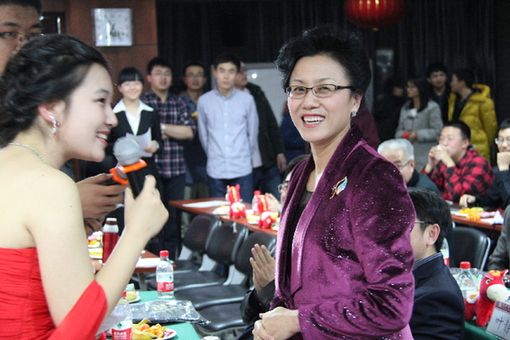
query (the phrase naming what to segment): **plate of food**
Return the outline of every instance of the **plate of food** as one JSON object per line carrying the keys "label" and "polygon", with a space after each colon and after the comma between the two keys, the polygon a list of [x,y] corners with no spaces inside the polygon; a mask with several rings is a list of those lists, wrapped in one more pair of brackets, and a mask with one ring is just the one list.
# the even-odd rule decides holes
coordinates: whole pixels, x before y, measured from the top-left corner
{"label": "plate of food", "polygon": [[175,330],[157,324],[150,326],[148,319],[144,319],[138,323],[133,325],[132,330],[132,340],[165,340],[174,338],[178,334]]}

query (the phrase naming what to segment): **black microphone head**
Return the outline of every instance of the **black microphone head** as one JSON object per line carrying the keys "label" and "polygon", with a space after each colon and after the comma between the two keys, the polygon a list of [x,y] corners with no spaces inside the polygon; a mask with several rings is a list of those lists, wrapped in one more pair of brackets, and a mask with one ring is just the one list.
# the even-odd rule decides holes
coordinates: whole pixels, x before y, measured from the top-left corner
{"label": "black microphone head", "polygon": [[114,155],[118,161],[122,166],[127,166],[133,164],[137,162],[141,159],[142,150],[136,141],[131,137],[125,136],[127,137],[122,137],[117,140],[114,145],[113,150]]}

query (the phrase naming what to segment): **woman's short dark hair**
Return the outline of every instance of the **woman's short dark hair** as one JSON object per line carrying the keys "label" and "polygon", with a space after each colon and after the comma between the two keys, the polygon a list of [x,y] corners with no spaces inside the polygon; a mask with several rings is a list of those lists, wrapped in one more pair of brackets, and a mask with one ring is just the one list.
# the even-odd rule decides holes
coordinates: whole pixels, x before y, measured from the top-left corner
{"label": "woman's short dark hair", "polygon": [[15,56],[10,59],[7,65],[3,76],[0,80],[0,147],[12,141],[18,133],[27,129],[32,125],[37,115],[37,107],[41,104],[68,100],[73,91],[81,84],[90,68],[94,64],[99,64],[108,70],[108,65],[105,59],[98,51],[75,38],[65,35],[47,35],[30,40]]}
{"label": "woman's short dark hair", "polygon": [[302,36],[290,40],[280,49],[279,54],[275,62],[278,69],[282,75],[282,82],[284,90],[288,86],[291,74],[297,62],[303,57],[319,55],[326,55],[337,61],[345,70],[350,84],[341,84],[353,86],[356,92],[363,94],[368,86],[371,76],[368,58],[360,39],[357,35],[339,31],[335,26],[320,26],[304,32]]}
{"label": "woman's short dark hair", "polygon": [[[425,80],[424,79],[414,78],[416,79],[411,79],[407,81],[411,83],[418,89],[418,93],[420,101],[420,107],[415,109],[417,109],[417,111],[421,111],[426,108],[430,99],[430,87],[429,83]],[[413,102],[411,99],[409,102],[411,106],[412,108],[413,106]]]}
{"label": "woman's short dark hair", "polygon": [[142,83],[143,85],[144,81],[144,78],[140,71],[137,68],[133,67],[126,67],[121,70],[118,75],[117,81],[117,85],[122,85],[122,83],[129,81],[138,81]]}

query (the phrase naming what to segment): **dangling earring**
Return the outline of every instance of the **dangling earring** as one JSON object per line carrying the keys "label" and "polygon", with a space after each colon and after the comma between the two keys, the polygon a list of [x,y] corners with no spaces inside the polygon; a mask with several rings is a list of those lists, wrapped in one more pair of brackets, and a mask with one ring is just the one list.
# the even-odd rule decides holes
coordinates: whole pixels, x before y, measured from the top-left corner
{"label": "dangling earring", "polygon": [[53,115],[51,115],[50,118],[52,123],[52,127],[51,131],[54,136],[57,132],[60,125],[59,123]]}
{"label": "dangling earring", "polygon": [[351,117],[353,117],[353,118],[357,115],[357,111],[352,111],[351,113]]}

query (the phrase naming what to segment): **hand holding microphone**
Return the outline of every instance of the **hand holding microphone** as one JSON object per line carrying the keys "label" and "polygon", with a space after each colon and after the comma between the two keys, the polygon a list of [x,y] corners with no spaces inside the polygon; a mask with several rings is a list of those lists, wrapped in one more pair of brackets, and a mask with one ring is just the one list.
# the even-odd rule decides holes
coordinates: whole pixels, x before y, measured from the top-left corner
{"label": "hand holding microphone", "polygon": [[137,142],[133,138],[127,137],[122,137],[115,142],[113,150],[114,155],[118,161],[119,165],[116,167],[110,170],[114,180],[122,184],[129,184],[132,190],[134,197],[138,196],[142,190],[145,179],[145,176],[149,174],[146,162],[141,157],[143,151],[141,149]]}
{"label": "hand holding microphone", "polygon": [[[123,137],[118,139],[114,145],[113,152],[120,165],[110,170],[115,181],[119,181],[128,182],[133,195],[127,189],[125,201],[126,208],[125,212],[126,228],[130,229],[135,228],[140,228],[144,229],[143,231],[137,230],[137,233],[150,237],[157,234],[165,222],[168,218],[168,212],[161,201],[160,195],[156,185],[155,178],[149,174],[147,163],[141,159],[142,151],[139,145],[133,138],[127,137]],[[139,195],[139,198],[134,199]]]}

